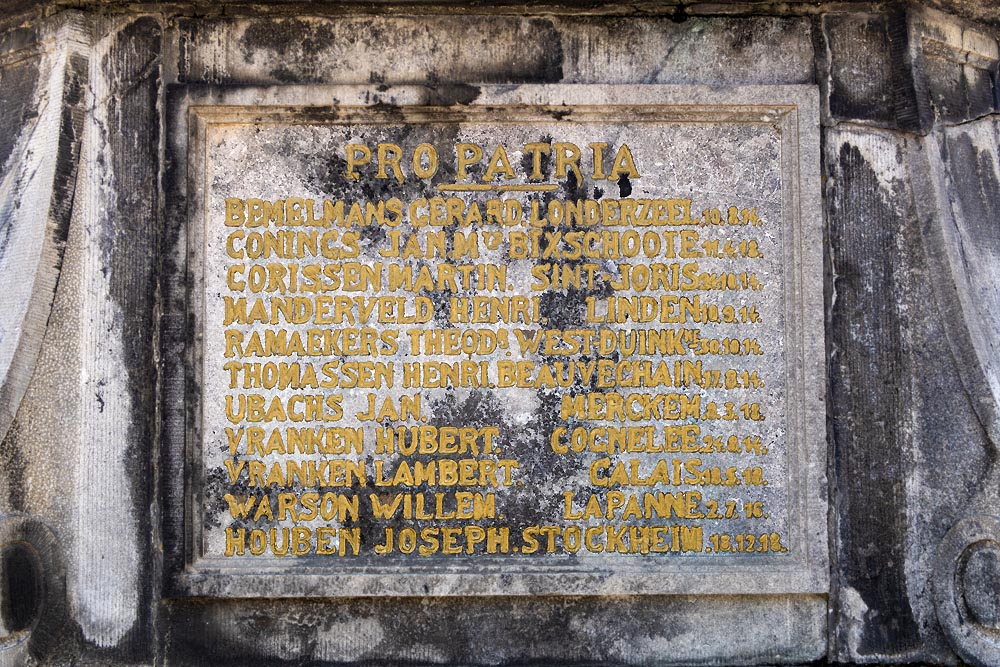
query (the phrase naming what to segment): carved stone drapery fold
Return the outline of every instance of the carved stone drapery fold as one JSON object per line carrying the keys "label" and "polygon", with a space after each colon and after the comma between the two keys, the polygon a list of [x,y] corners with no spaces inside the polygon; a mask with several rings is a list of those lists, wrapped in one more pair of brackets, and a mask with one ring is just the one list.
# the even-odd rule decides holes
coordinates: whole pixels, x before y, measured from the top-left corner
{"label": "carved stone drapery fold", "polygon": [[0,84],[7,99],[15,100],[21,94],[19,109],[1,108],[4,116],[0,121],[0,158],[6,161],[0,165],[0,286],[0,400],[0,441],[8,431],[33,374],[58,283],[76,183],[90,65],[84,54],[88,47],[74,16],[68,16],[36,45],[3,56],[10,63]]}
{"label": "carved stone drapery fold", "polygon": [[922,140],[911,161],[921,233],[949,346],[960,370],[959,378],[992,449],[989,456],[991,462],[967,500],[963,517],[950,529],[939,547],[935,575],[935,598],[939,620],[955,651],[967,662],[982,665],[1000,664],[1000,617],[996,610],[1000,555],[1000,516],[996,515],[1000,493],[1000,471],[996,468],[1000,447],[1000,241],[1000,120],[988,118],[937,130]]}

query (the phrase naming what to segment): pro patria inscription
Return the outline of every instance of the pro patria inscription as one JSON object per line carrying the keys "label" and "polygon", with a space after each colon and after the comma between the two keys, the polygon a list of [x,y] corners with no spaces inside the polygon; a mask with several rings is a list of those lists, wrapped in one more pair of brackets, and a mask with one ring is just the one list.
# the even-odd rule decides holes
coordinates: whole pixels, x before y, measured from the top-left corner
{"label": "pro patria inscription", "polygon": [[236,90],[229,102],[189,103],[188,187],[197,398],[190,420],[190,589],[211,594],[225,577],[228,594],[690,593],[824,590],[825,524],[822,308],[815,95],[804,86],[715,92],[685,88],[560,86],[485,90],[471,106],[427,105],[420,89],[336,89],[336,105],[286,97],[248,106]]}

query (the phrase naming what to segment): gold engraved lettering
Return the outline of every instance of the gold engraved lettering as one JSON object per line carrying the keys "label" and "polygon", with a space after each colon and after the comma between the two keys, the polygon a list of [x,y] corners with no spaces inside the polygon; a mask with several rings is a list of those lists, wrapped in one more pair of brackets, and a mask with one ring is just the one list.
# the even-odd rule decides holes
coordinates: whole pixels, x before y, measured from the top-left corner
{"label": "gold engraved lettering", "polygon": [[631,132],[584,134],[597,126],[580,121],[569,141],[547,125],[536,135],[461,131],[451,144],[415,125],[412,134],[386,124],[377,131],[336,125],[332,172],[328,199],[305,192],[212,192],[206,263],[206,377],[223,395],[206,394],[205,474],[212,478],[214,510],[227,520],[206,537],[210,552],[237,559],[302,557],[373,558],[394,568],[425,557],[426,568],[447,559],[489,556],[501,563],[575,554],[582,568],[650,556],[659,559],[786,553],[788,510],[773,501],[768,485],[787,476],[781,407],[783,337],[784,254],[773,192],[739,202],[679,180],[677,192],[666,191],[669,149],[654,153]]}

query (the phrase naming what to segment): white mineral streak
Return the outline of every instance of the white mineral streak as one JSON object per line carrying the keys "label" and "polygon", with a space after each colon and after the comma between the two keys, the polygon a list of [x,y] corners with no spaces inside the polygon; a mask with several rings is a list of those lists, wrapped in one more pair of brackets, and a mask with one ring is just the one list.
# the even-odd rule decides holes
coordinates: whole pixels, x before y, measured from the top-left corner
{"label": "white mineral streak", "polygon": [[[371,654],[386,638],[386,631],[377,620],[366,618],[353,618],[338,622],[327,625],[318,638],[314,659],[335,661],[358,662]],[[444,656],[438,655],[436,662]],[[426,658],[431,656],[420,656]]]}
{"label": "white mineral streak", "polygon": [[841,611],[841,619],[848,648],[848,655],[861,655],[861,641],[869,608],[857,590],[851,587],[844,587],[839,591]]}
{"label": "white mineral streak", "polygon": [[904,151],[895,137],[878,130],[867,131],[853,126],[850,130],[832,131],[829,145],[839,147],[844,142],[857,149],[877,178],[882,189],[889,191],[907,181],[906,165],[903,159]]}
{"label": "white mineral streak", "polygon": [[760,630],[749,643],[732,630],[745,624],[749,607],[746,601],[706,602],[688,597],[684,615],[678,612],[675,623],[666,622],[644,634],[615,640],[612,644],[611,654],[625,663],[654,663],[669,655],[673,664],[700,664],[709,649],[726,660],[725,664],[766,664],[794,660],[806,662],[817,659],[824,654],[825,608],[818,599],[806,600],[797,603],[787,599],[756,603],[751,613],[760,621]]}
{"label": "white mineral streak", "polygon": [[[268,621],[268,632],[262,633],[249,627],[255,625],[255,619],[245,618],[235,623],[225,610],[218,609],[212,611],[210,625],[219,634],[221,640],[236,645],[252,645],[261,658],[275,658],[283,660],[333,661],[353,663],[363,661],[391,635],[376,618],[350,617],[340,621],[324,621],[321,629],[316,631],[312,623],[318,618],[306,613],[283,614],[278,612]],[[417,657],[423,662],[443,662],[446,657],[440,653],[434,654],[433,646],[420,647],[416,646],[408,653],[412,657]]]}
{"label": "white mineral streak", "polygon": [[[106,147],[103,131],[114,132],[103,112],[107,105],[97,103],[85,126],[76,204],[83,213],[85,259],[82,280],[81,384],[80,421],[82,438],[75,486],[80,512],[76,518],[75,556],[69,560],[75,585],[71,587],[71,605],[85,638],[101,647],[115,646],[136,622],[138,598],[138,562],[137,525],[130,499],[126,457],[129,447],[142,445],[130,442],[131,404],[124,362],[120,307],[111,300],[109,241],[103,237],[122,221],[105,220],[117,193],[107,185],[112,177],[110,158],[99,162],[99,154]],[[100,70],[101,56],[91,58],[92,94],[100,101],[110,93]]]}

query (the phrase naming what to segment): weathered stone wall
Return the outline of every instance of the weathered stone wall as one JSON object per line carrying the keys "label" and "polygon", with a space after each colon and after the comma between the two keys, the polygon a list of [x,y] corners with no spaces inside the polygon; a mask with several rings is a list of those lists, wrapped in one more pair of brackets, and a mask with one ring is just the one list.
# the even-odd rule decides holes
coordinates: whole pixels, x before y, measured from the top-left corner
{"label": "weathered stone wall", "polygon": [[[1000,664],[999,472],[994,468],[1000,436],[1000,95],[997,85],[1000,13],[988,3],[887,3],[539,6],[247,4],[145,6],[114,3],[11,4],[0,41],[0,541],[0,661],[12,664],[256,664],[309,663],[434,664],[565,663],[665,664],[873,663]],[[461,104],[481,83],[816,84],[821,92],[825,228],[831,589],[829,595],[762,598],[645,596],[636,598],[546,597],[226,601],[172,597],[168,575],[181,561],[182,527],[168,510],[186,471],[159,446],[186,387],[168,382],[188,331],[176,257],[179,223],[164,200],[177,166],[165,161],[167,88],[174,84],[290,84],[429,84],[445,103]]]}

